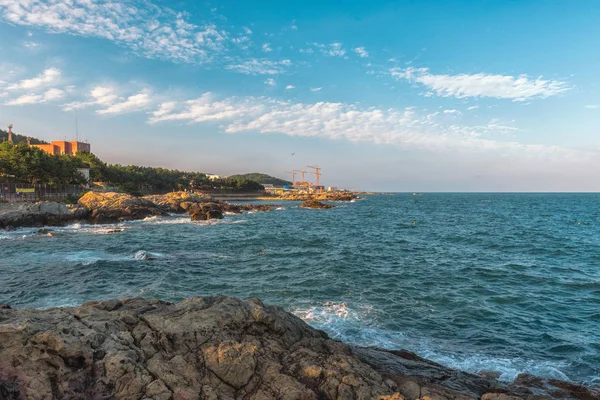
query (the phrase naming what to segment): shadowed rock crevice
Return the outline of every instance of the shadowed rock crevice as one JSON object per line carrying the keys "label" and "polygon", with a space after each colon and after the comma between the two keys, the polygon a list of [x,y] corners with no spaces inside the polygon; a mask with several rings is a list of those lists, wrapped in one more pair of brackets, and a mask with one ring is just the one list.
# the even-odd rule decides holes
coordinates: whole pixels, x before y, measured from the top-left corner
{"label": "shadowed rock crevice", "polygon": [[139,298],[87,303],[75,308],[40,310],[24,310],[0,309],[0,399],[159,399],[371,399],[390,400],[413,399],[477,399],[496,400],[558,398],[600,399],[598,391],[575,384],[523,375],[510,385],[503,385],[489,377],[482,377],[447,368],[404,351],[391,351],[373,348],[352,347],[331,339],[323,332],[312,328],[296,317],[277,307],[264,305],[258,300],[243,301],[227,297],[194,297],[176,304]]}

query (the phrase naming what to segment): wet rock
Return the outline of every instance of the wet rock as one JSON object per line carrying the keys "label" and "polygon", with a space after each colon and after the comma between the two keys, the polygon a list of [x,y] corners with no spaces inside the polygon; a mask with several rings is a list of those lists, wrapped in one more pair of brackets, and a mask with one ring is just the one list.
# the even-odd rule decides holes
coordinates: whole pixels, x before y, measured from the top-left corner
{"label": "wet rock", "polygon": [[329,204],[323,203],[319,201],[313,200],[309,200],[300,204],[301,209],[302,208],[321,209],[329,209],[334,208],[334,206]]}
{"label": "wet rock", "polygon": [[52,231],[51,229],[40,229],[35,233],[38,235],[44,235],[53,236]]}
{"label": "wet rock", "polygon": [[483,378],[489,380],[495,381],[499,379],[501,375],[498,371],[490,370],[483,370],[478,372],[478,375]]}

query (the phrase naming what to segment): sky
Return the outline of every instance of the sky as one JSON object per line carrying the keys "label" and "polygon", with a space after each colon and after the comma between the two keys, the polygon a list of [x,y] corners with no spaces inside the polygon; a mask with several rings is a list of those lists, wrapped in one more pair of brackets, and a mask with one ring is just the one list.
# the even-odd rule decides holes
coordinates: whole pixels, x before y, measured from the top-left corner
{"label": "sky", "polygon": [[263,172],[289,179],[285,171],[308,170],[308,164],[322,167],[322,184],[372,191],[600,191],[600,2],[593,0],[572,1],[488,0],[254,1],[214,1],[0,0],[0,125],[14,124],[15,132],[47,140],[75,140],[77,119],[79,140],[89,140],[93,152],[107,162],[167,167],[225,175],[248,172]]}

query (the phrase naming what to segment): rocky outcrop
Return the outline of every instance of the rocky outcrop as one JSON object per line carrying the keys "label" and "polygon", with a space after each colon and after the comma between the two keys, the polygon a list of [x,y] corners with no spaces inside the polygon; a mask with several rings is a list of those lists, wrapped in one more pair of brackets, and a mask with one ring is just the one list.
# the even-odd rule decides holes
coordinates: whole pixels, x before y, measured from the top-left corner
{"label": "rocky outcrop", "polygon": [[127,220],[141,219],[149,216],[160,215],[164,215],[165,211],[162,210],[149,200],[122,193],[110,192],[93,192],[89,191],[78,200],[78,206],[87,208],[90,212],[90,222],[95,223],[108,223]]}
{"label": "rocky outcrop", "polygon": [[174,192],[161,195],[154,195],[144,196],[143,198],[149,201],[159,208],[167,212],[180,213],[187,211],[187,208],[181,204],[186,202],[186,205],[202,202],[210,201],[210,196],[200,193],[179,191],[181,192]]}
{"label": "rocky outcrop", "polygon": [[329,209],[334,208],[334,206],[329,204],[323,203],[319,201],[313,200],[309,200],[300,204],[301,209],[302,208],[321,209]]}
{"label": "rocky outcrop", "polygon": [[209,203],[193,203],[187,207],[187,211],[190,216],[192,221],[203,221],[213,219],[224,219],[222,208],[220,204],[212,202]]}
{"label": "rocky outcrop", "polygon": [[335,192],[313,193],[300,193],[291,191],[287,191],[282,193],[279,197],[283,200],[298,201],[306,201],[310,200],[321,201],[350,201],[354,200],[358,198],[355,194],[346,192]]}
{"label": "rocky outcrop", "polygon": [[[324,332],[313,329],[296,317],[275,306],[265,306],[258,300],[243,301],[228,297],[196,297],[174,304],[153,300],[129,299],[87,303],[77,308],[38,310],[14,310],[0,307],[0,399],[249,399],[378,399],[382,400],[421,399],[473,399],[498,400],[555,398],[599,399],[600,394],[592,389],[563,382],[539,379],[504,386],[495,381],[444,367],[408,352],[352,347],[330,339]],[[544,384],[561,390],[554,392]]]}
{"label": "rocky outcrop", "polygon": [[0,211],[0,228],[9,229],[24,226],[28,226],[65,225],[74,221],[87,219],[90,211],[86,208],[52,202],[40,202],[38,203],[21,203],[15,204],[10,208]]}

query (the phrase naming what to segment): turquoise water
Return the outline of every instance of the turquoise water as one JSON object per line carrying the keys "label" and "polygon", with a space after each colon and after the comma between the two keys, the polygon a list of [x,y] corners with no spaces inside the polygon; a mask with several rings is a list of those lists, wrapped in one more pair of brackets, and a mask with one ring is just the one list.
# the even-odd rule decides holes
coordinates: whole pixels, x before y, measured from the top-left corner
{"label": "turquoise water", "polygon": [[[298,209],[296,203],[286,203],[283,210],[231,216],[219,222],[191,223],[188,216],[171,216],[106,226],[75,225],[56,229],[55,237],[35,236],[33,228],[0,233],[0,302],[19,308],[76,305],[88,300],[135,296],[175,301],[194,295],[226,294],[243,298],[258,297],[271,304],[278,304],[334,337],[356,344],[408,349],[445,364],[473,372],[483,369],[498,369],[504,379],[512,379],[521,371],[600,386],[600,196],[595,194],[402,194],[370,197],[326,211]],[[118,234],[106,234],[117,227],[124,230]]]}

